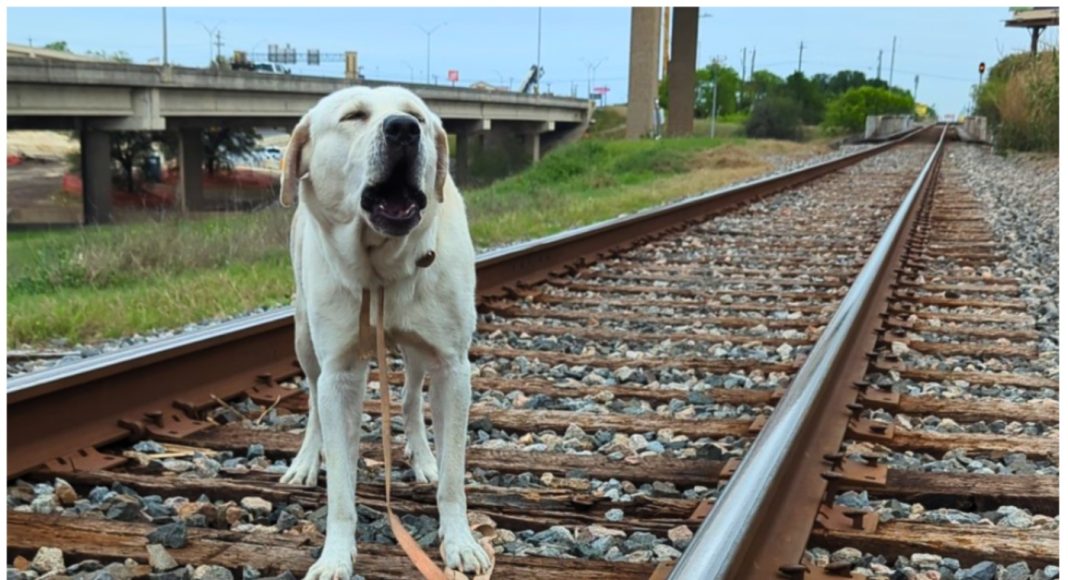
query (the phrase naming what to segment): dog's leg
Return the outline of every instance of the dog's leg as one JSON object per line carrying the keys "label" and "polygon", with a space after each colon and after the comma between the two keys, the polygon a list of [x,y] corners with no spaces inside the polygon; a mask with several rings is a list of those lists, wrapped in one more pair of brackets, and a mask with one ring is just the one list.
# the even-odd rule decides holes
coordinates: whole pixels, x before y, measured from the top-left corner
{"label": "dog's leg", "polygon": [[293,462],[281,479],[281,483],[290,483],[312,487],[316,486],[318,482],[322,444],[320,421],[317,411],[317,391],[316,384],[319,379],[320,367],[314,351],[306,315],[298,304],[294,312],[296,337],[295,344],[297,357],[306,376],[306,380],[309,390],[309,410],[304,437],[299,451]]}
{"label": "dog's leg", "polygon": [[369,363],[363,360],[352,365],[324,358],[322,374],[318,383],[317,401],[327,470],[327,499],[328,503],[326,539],[321,555],[306,575],[305,580],[348,580],[353,574],[353,561],[356,555],[355,535],[357,520],[355,501],[361,418]]}
{"label": "dog's leg", "polygon": [[430,368],[431,382],[430,393],[440,477],[437,490],[437,498],[442,545],[446,565],[451,568],[461,568],[466,571],[480,571],[489,569],[490,562],[482,547],[475,540],[468,526],[466,498],[464,489],[465,453],[468,417],[471,400],[470,364],[465,356],[461,355],[448,360],[439,361]]}
{"label": "dog's leg", "polygon": [[438,466],[429,445],[423,413],[423,383],[426,373],[425,362],[422,357],[405,351],[404,356],[406,372],[405,380],[403,409],[406,439],[405,452],[413,469],[416,480],[422,483],[438,481]]}

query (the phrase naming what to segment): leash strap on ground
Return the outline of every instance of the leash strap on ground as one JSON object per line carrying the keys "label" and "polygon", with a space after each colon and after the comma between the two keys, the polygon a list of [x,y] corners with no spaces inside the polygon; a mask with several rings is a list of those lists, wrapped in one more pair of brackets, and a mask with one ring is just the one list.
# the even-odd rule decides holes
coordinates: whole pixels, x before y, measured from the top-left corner
{"label": "leash strap on ground", "polygon": [[[391,403],[384,331],[384,304],[385,298],[384,287],[379,287],[377,305],[376,345],[381,409],[382,437],[385,472],[385,490],[386,508],[390,526],[398,543],[415,566],[426,580],[447,580],[447,576],[430,558],[409,533],[392,510],[391,495],[392,465]],[[369,298],[369,292],[365,290],[364,299]],[[361,312],[369,312],[369,308],[361,308]],[[360,331],[364,329],[361,316]]]}

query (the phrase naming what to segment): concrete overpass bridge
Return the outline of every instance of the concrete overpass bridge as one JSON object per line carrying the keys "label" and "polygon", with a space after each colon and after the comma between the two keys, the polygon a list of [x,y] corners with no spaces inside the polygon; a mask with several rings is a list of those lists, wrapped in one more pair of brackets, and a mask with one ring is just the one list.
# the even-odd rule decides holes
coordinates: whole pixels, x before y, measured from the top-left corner
{"label": "concrete overpass bridge", "polygon": [[[81,139],[86,223],[98,223],[110,220],[110,131],[173,131],[178,134],[180,175],[178,195],[182,209],[195,210],[203,208],[201,131],[213,126],[280,127],[289,130],[320,97],[355,83],[346,79],[124,64],[105,62],[71,62],[34,58],[8,57],[8,129],[78,129]],[[588,100],[426,85],[406,85],[424,99],[444,120],[447,132],[456,136],[454,175],[461,181],[465,179],[473,148],[503,152],[521,164],[538,160],[542,152],[581,135],[588,124],[592,110]],[[360,81],[363,86],[398,84]]]}

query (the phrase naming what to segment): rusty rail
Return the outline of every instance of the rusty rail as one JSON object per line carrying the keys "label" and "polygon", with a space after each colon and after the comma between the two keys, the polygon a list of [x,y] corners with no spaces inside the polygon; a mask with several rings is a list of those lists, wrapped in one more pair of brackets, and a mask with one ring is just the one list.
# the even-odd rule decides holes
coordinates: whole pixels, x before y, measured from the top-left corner
{"label": "rusty rail", "polygon": [[[46,462],[51,470],[103,469],[123,459],[99,454],[95,448],[133,436],[191,433],[206,427],[194,418],[221,400],[245,394],[269,401],[296,393],[279,387],[277,383],[300,373],[292,351],[293,337],[291,309],[282,309],[75,363],[14,378],[8,381],[8,477],[14,477]],[[779,175],[714,191],[676,203],[483,254],[477,261],[478,291],[482,296],[505,292],[511,287],[543,280],[548,273],[648,241],[654,237],[839,170],[916,137],[925,130],[920,128],[899,138],[853,154]]]}
{"label": "rusty rail", "polygon": [[849,517],[845,514],[835,514],[833,506],[822,506],[827,483],[823,476],[832,467],[823,461],[826,454],[836,453],[851,417],[846,405],[855,402],[859,393],[853,382],[862,379],[867,365],[866,353],[871,350],[893,278],[893,274],[905,250],[912,225],[927,194],[934,189],[948,125],[943,127],[938,143],[866,263],[795,378],[763,428],[669,577],[674,580],[767,580],[789,572],[799,579],[805,570],[797,568],[819,509],[821,518]]}

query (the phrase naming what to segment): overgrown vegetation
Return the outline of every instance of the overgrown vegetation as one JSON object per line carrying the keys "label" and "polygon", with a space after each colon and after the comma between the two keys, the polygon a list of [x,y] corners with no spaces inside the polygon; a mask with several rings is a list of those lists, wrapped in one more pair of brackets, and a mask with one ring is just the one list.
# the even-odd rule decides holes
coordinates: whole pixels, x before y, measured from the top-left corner
{"label": "overgrown vegetation", "polygon": [[994,134],[995,142],[999,148],[1026,151],[1057,151],[1059,146],[1059,51],[1049,50],[1037,54],[1021,53],[1010,55],[1002,59],[990,69],[987,81],[973,89],[975,114],[987,117]]}
{"label": "overgrown vegetation", "polygon": [[[757,70],[744,79],[731,67],[718,63],[713,63],[696,71],[695,117],[706,118],[712,115],[713,85],[720,85],[715,99],[718,119],[728,118],[744,123],[749,137],[772,137],[802,140],[805,133],[800,126],[822,125],[826,131],[833,133],[863,131],[864,121],[856,123],[856,115],[895,114],[912,114],[916,107],[909,92],[889,85],[884,80],[868,78],[862,71],[844,70],[831,75],[821,73],[808,77],[799,71],[783,78],[767,70]],[[665,77],[659,87],[660,105],[667,109],[669,83]]]}
{"label": "overgrown vegetation", "polygon": [[867,116],[889,114],[906,115],[914,113],[915,104],[910,94],[904,92],[869,86],[861,86],[849,90],[828,104],[824,125],[832,130],[841,129],[851,132],[863,131]]}
{"label": "overgrown vegetation", "polygon": [[[66,230],[8,233],[8,345],[43,344],[60,337],[74,343],[126,336],[158,328],[180,328],[191,322],[232,315],[259,307],[288,303],[292,290],[287,244],[291,211],[276,208],[250,213],[233,213],[190,220],[169,217],[158,222]],[[551,152],[536,166],[486,188],[464,191],[475,245],[485,247],[532,238],[617,216],[754,176],[769,169],[759,154],[809,156],[822,151],[818,146],[777,142],[692,138],[654,141],[584,140]]]}
{"label": "overgrown vegetation", "polygon": [[761,99],[754,105],[751,113],[745,124],[746,134],[751,137],[760,138],[799,139],[801,134],[801,107],[792,99],[779,96],[774,96]]}

